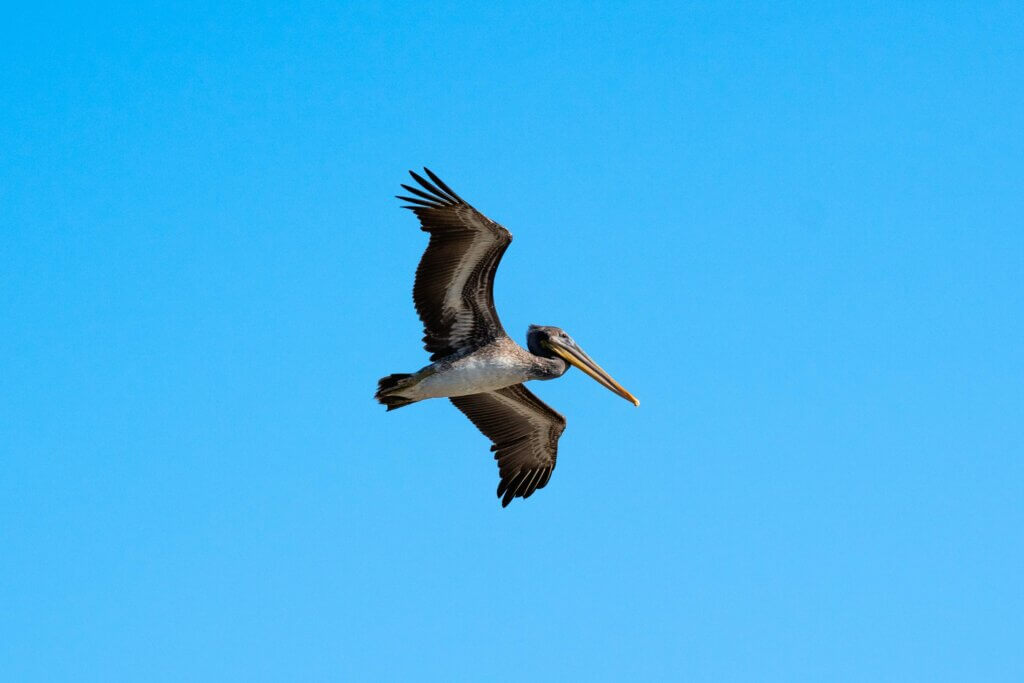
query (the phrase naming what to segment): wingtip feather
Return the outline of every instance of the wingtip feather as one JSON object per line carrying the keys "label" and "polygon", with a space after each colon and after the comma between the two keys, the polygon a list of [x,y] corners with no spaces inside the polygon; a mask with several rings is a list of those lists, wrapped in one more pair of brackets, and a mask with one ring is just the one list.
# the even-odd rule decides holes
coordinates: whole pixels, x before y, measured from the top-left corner
{"label": "wingtip feather", "polygon": [[464,203],[464,200],[456,193],[433,172],[428,168],[424,166],[424,170],[429,177],[445,192],[449,194],[452,198],[458,202]]}
{"label": "wingtip feather", "polygon": [[[439,198],[447,202],[461,203],[461,200],[455,197],[450,196],[417,173],[410,171],[410,175],[424,188],[435,195]],[[428,170],[428,175],[431,175]]]}

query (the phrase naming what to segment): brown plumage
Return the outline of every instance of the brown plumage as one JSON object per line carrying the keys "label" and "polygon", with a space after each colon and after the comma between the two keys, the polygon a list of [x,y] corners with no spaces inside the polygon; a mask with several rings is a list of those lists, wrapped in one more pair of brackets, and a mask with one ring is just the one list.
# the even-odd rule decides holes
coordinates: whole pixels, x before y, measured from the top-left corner
{"label": "brown plumage", "polygon": [[430,241],[417,269],[413,294],[416,309],[425,327],[424,345],[434,361],[443,358],[463,348],[480,346],[505,334],[494,306],[493,289],[495,274],[502,256],[513,238],[510,232],[475,209],[464,201],[428,169],[424,169],[437,186],[411,171],[410,175],[428,191],[427,193],[405,184],[401,186],[417,197],[399,196],[418,217],[423,230],[431,235]]}
{"label": "brown plumage", "polygon": [[556,464],[558,440],[566,426],[566,418],[538,398],[521,383],[492,392],[450,398],[451,402],[469,418],[479,430],[493,442],[491,449],[498,463],[501,479],[496,493],[506,507],[516,495],[526,499],[536,490],[546,485]]}
{"label": "brown plumage", "polygon": [[433,362],[416,373],[396,373],[380,379],[375,397],[391,411],[427,398],[448,397],[492,443],[501,476],[497,494],[505,507],[516,497],[526,498],[548,483],[557,459],[558,440],[566,426],[566,419],[526,389],[522,382],[533,379],[551,379],[563,375],[572,363],[614,392],[637,404],[637,400],[602,370],[564,331],[554,327],[531,326],[528,333],[528,352],[507,336],[495,309],[493,292],[496,269],[513,235],[468,204],[429,169],[424,169],[428,179],[409,171],[420,187],[401,185],[412,196],[399,196],[418,217],[422,228],[431,238],[417,269],[413,293],[414,304],[425,329],[424,344]]}

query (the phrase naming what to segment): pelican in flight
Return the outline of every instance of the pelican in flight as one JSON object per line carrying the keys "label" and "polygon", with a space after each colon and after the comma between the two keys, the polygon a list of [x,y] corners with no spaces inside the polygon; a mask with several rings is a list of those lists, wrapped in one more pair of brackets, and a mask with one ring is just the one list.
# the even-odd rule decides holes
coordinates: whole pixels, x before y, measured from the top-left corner
{"label": "pelican in flight", "polygon": [[380,379],[375,398],[390,411],[424,399],[446,397],[490,440],[501,478],[496,492],[505,507],[516,497],[527,498],[548,483],[556,462],[558,440],[567,420],[524,387],[525,381],[553,379],[564,375],[572,364],[607,388],[637,406],[640,402],[588,356],[567,333],[558,327],[530,325],[525,350],[506,335],[495,309],[493,294],[495,274],[501,258],[513,238],[510,232],[469,205],[428,169],[424,169],[430,181],[410,171],[419,188],[402,184],[412,196],[398,196],[418,217],[422,230],[430,234],[430,241],[417,269],[413,293],[414,304],[425,328],[424,347],[431,355],[431,364],[412,374],[392,374]]}

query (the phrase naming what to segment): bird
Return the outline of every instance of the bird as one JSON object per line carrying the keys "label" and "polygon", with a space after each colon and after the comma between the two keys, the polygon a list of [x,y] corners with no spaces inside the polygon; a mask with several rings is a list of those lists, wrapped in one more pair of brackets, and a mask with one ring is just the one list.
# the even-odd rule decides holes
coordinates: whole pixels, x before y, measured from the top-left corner
{"label": "bird", "polygon": [[375,399],[390,411],[430,398],[448,398],[492,443],[491,450],[500,470],[497,496],[505,508],[516,497],[525,499],[548,484],[556,463],[558,442],[567,420],[523,385],[525,381],[558,379],[573,365],[613,392],[639,407],[639,401],[595,362],[563,329],[553,326],[529,325],[526,350],[507,336],[495,308],[493,291],[497,268],[512,239],[512,233],[468,204],[431,170],[423,168],[428,180],[410,169],[409,173],[418,186],[400,184],[410,195],[395,195],[419,219],[421,230],[430,234],[428,245],[417,267],[412,297],[425,331],[423,342],[432,362],[415,373],[394,373],[379,379]]}

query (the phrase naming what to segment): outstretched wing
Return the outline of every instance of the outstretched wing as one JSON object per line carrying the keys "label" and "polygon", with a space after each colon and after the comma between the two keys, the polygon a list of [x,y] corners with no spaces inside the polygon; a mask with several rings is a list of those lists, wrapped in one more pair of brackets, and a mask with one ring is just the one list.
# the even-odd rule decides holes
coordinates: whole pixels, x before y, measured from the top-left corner
{"label": "outstretched wing", "polygon": [[546,485],[556,464],[558,440],[566,425],[565,418],[538,398],[521,383],[495,391],[451,398],[451,402],[469,418],[479,430],[493,442],[492,450],[498,463],[501,480],[497,489],[503,507],[508,505],[514,497],[528,498],[536,490]]}
{"label": "outstretched wing", "polygon": [[424,169],[432,183],[410,170],[411,175],[423,189],[401,185],[414,196],[399,196],[418,217],[423,230],[432,236],[417,269],[413,294],[416,308],[425,328],[425,349],[432,353],[431,360],[437,360],[466,347],[476,347],[505,334],[495,309],[493,297],[494,276],[501,258],[513,236],[502,226],[486,217],[463,200],[428,169]]}

